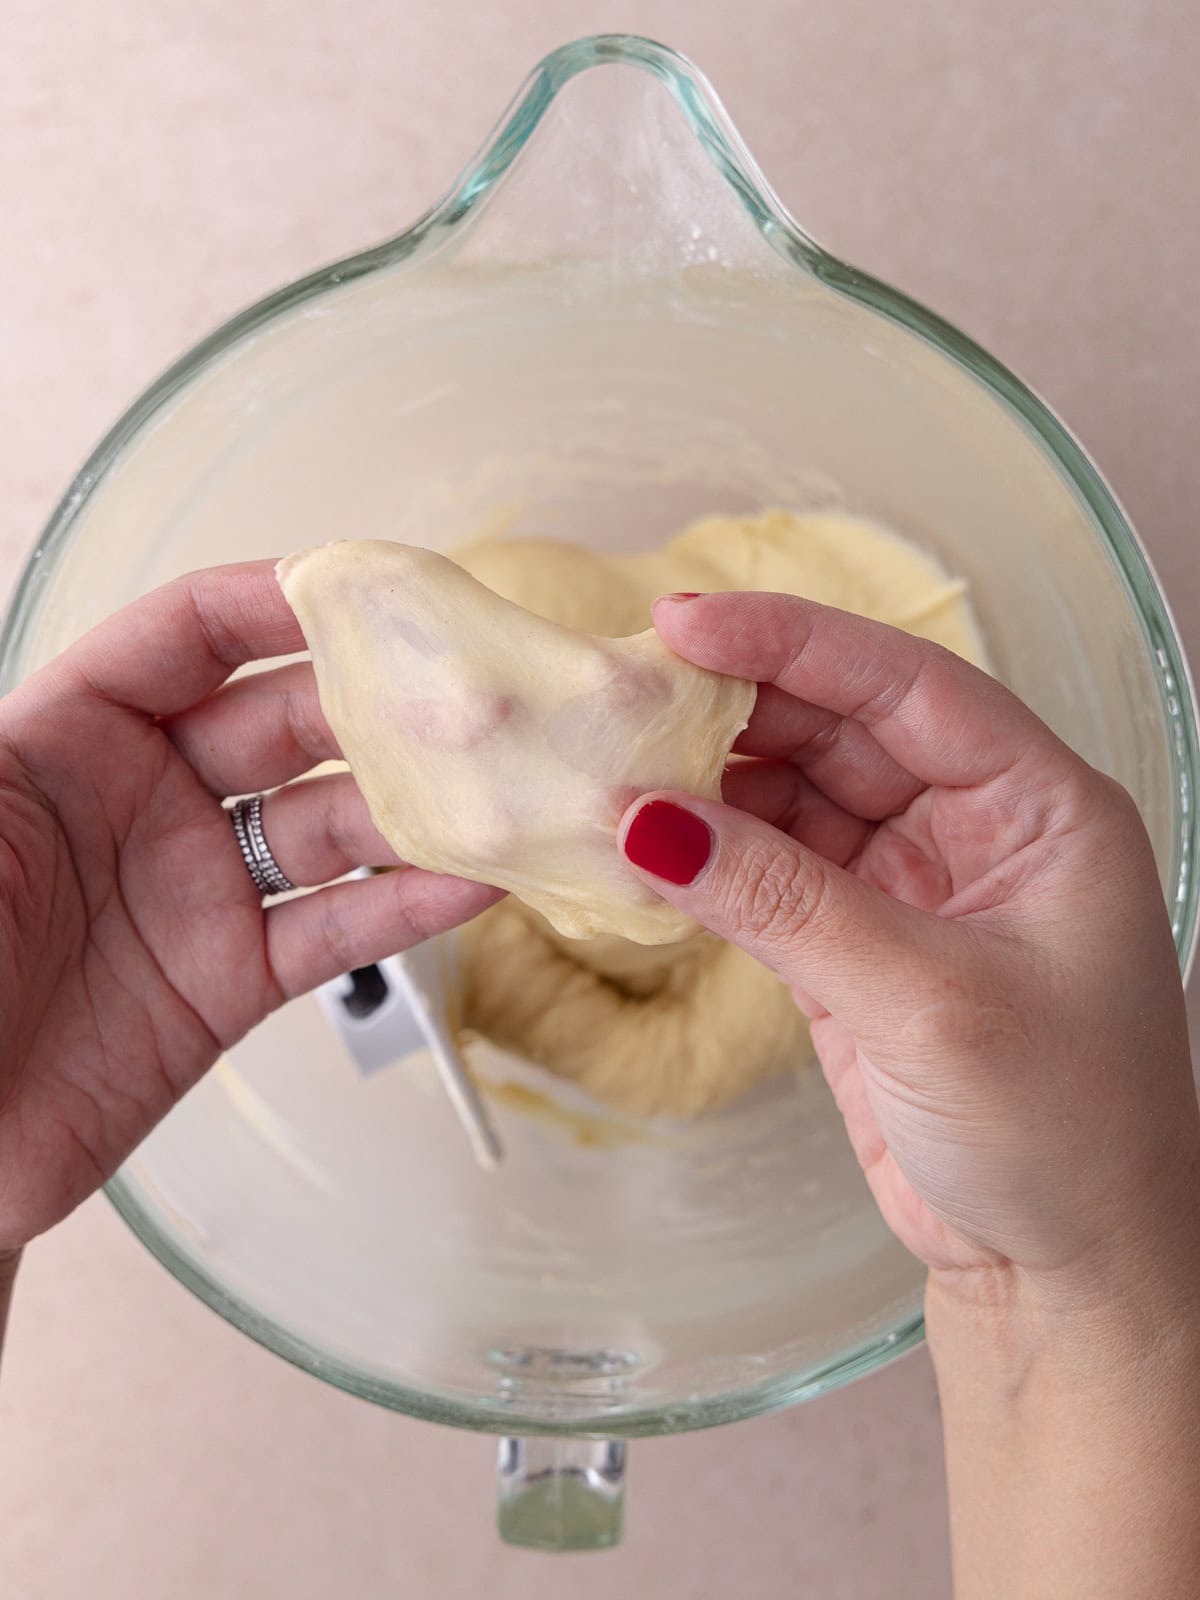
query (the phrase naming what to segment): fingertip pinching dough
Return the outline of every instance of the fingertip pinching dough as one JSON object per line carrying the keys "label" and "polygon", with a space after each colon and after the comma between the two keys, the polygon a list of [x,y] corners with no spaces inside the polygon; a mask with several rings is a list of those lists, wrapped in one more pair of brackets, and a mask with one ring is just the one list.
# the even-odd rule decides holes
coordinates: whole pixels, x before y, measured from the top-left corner
{"label": "fingertip pinching dough", "polygon": [[615,848],[615,822],[633,794],[661,786],[717,797],[723,760],[753,706],[754,687],[682,664],[645,631],[653,598],[668,591],[763,590],[798,594],[900,626],[986,665],[964,584],[878,522],[834,512],[704,517],[659,549],[616,557],[546,538],[483,539],[459,548],[452,564],[430,553],[377,543],[332,545],[281,562],[280,579],[313,651],[323,705],[380,827],[401,855],[418,864],[498,883],[515,893],[462,930],[464,1026],[628,1114],[684,1118],[720,1109],[767,1079],[806,1067],[812,1059],[807,1026],[784,983],[736,948],[702,932],[629,876]]}

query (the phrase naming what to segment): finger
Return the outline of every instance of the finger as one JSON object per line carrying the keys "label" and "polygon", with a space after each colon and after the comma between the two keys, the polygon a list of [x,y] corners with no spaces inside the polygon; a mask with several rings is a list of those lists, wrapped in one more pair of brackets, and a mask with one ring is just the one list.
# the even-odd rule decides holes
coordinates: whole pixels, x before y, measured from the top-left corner
{"label": "finger", "polygon": [[302,775],[324,760],[338,758],[341,752],[321,710],[311,663],[299,662],[237,678],[181,714],[165,721],[162,727],[208,789],[220,798],[274,787]]}
{"label": "finger", "polygon": [[894,628],[795,597],[747,593],[659,599],[654,608],[655,627],[672,650],[697,664],[727,674],[773,683],[786,693],[863,724],[896,762],[925,783],[953,786],[980,785],[1034,763],[1058,775],[1071,753],[1031,711],[994,679],[947,650]]}
{"label": "finger", "polygon": [[397,866],[402,862],[371,822],[367,805],[351,774],[343,773],[291,783],[265,796],[260,819],[269,850],[284,875],[298,886],[309,887],[326,883],[359,867]]}
{"label": "finger", "polygon": [[761,685],[750,722],[733,746],[736,752],[752,756],[784,759],[797,764],[812,782],[841,806],[862,817],[879,820],[906,808],[925,786],[887,753],[870,731],[859,722],[797,698],[769,682]]}
{"label": "finger", "polygon": [[368,806],[352,775],[341,773],[290,783],[264,797],[261,814],[263,834],[274,861],[286,877],[300,888],[324,884],[360,867],[400,866],[404,863],[372,823]]}
{"label": "finger", "polygon": [[306,648],[301,630],[274,577],[274,562],[267,560],[207,569],[182,577],[136,600],[93,629],[61,657],[59,670],[75,671],[95,693],[108,700],[153,715],[167,716],[184,710],[212,692],[237,668],[250,660],[292,653]]}
{"label": "finger", "polygon": [[746,760],[730,765],[723,776],[722,793],[725,804],[756,817],[841,866],[860,851],[873,831],[871,824],[841,808],[788,762]]}
{"label": "finger", "polygon": [[627,860],[661,896],[718,935],[738,945],[829,1011],[863,1022],[868,1039],[875,1019],[902,1016],[945,938],[940,920],[895,901],[760,819],[716,802],[668,792],[642,796],[623,817],[618,840]]}
{"label": "finger", "polygon": [[471,919],[499,899],[502,892],[473,882],[409,868],[364,880],[336,884],[270,907],[265,914],[268,961],[285,998],[289,999],[353,969],[378,961]]}

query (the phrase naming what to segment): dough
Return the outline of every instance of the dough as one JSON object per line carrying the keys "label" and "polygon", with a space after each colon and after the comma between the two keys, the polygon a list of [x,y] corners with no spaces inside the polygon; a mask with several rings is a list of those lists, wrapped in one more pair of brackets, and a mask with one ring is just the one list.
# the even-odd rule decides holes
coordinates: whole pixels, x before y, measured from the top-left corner
{"label": "dough", "polygon": [[[705,934],[683,943],[645,949],[614,938],[564,941],[544,920],[512,900],[485,912],[462,932],[465,1026],[576,1084],[624,1113],[685,1117],[719,1109],[769,1077],[806,1066],[812,1060],[807,1025],[781,980],[737,949]],[[655,595],[676,590],[759,589],[799,594],[882,620],[937,641],[982,666],[987,662],[962,581],[950,578],[931,559],[878,523],[839,513],[798,514],[775,510],[751,517],[715,516],[698,521],[659,550],[614,559],[558,541],[535,538],[481,540],[455,551],[455,559],[504,597],[567,626],[607,634],[634,633],[643,627]]]}
{"label": "dough", "polygon": [[774,1073],[806,1067],[812,1059],[807,1027],[785,984],[735,946],[705,935],[673,945],[648,948],[606,938],[582,942],[564,940],[520,902],[506,900],[462,930],[462,1016],[467,1028],[571,1081],[601,1101],[629,1115],[686,1118],[721,1108]]}
{"label": "dough", "polygon": [[550,538],[480,539],[451,552],[453,560],[494,592],[537,615],[580,632],[609,636],[626,636],[641,632],[648,626],[649,608],[623,565],[590,549]]}
{"label": "dough", "polygon": [[573,631],[502,598],[455,563],[430,551],[381,541],[342,541],[290,556],[276,569],[285,595],[299,619],[314,662],[321,704],[381,832],[406,862],[503,887],[540,912],[558,932],[576,940],[607,932],[647,946],[686,939],[698,926],[636,879],[615,848],[616,825],[630,802],[648,789],[671,788],[718,798],[725,760],[753,705],[757,686],[698,668],[669,652],[652,628],[625,639]]}
{"label": "dough", "polygon": [[947,576],[934,560],[879,523],[842,513],[797,514],[773,509],[756,517],[711,516],[694,523],[659,551],[627,558],[627,569],[647,602],[668,590],[748,590],[791,593],[881,621],[935,641],[980,665],[986,657],[967,599],[965,581]]}
{"label": "dough", "polygon": [[539,538],[481,539],[454,550],[453,559],[500,595],[551,620],[587,632],[621,635],[641,632],[657,595],[675,591],[755,590],[795,594],[897,626],[941,644],[980,666],[987,657],[969,605],[965,581],[948,576],[933,559],[876,521],[839,512],[799,513],[770,509],[755,516],[709,516],[692,524],[658,550],[611,558],[562,541]]}

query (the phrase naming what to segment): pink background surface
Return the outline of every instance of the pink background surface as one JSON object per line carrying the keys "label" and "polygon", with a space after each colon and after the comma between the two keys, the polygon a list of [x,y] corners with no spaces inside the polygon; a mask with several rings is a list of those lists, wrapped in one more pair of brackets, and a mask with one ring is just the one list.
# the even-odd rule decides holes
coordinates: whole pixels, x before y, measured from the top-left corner
{"label": "pink background surface", "polygon": [[[1200,379],[1200,191],[1193,166],[1200,13],[1180,0],[932,0],[718,5],[708,0],[508,0],[507,4],[309,0],[6,0],[0,10],[0,589],[8,586],[68,477],[117,413],[167,362],[236,308],[325,260],[394,232],[444,189],[539,54],[578,33],[629,28],[686,51],[708,72],[784,200],[818,239],[948,314],[1027,378],[1082,436],[1140,527],[1195,657],[1200,655]],[[632,1454],[627,1543],[599,1557],[544,1558],[500,1548],[492,1533],[492,1443],[390,1416],[326,1388],[251,1345],[172,1283],[98,1199],[27,1254],[0,1391],[0,1595],[18,1600],[384,1597],[650,1594],[661,1600],[818,1595],[824,1600],[943,1600],[950,1594],[934,1382],[924,1353],[816,1405],[710,1434],[639,1444]]]}

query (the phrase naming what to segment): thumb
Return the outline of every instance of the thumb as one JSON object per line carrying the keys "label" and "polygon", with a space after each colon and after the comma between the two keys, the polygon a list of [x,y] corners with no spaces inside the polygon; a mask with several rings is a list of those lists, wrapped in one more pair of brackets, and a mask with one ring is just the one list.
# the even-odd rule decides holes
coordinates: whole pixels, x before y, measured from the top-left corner
{"label": "thumb", "polygon": [[626,860],[657,893],[717,935],[741,947],[822,1008],[865,1027],[904,1015],[928,977],[945,931],[939,920],[889,897],[762,820],[716,801],[661,791],[640,797],[623,816],[617,838]]}

